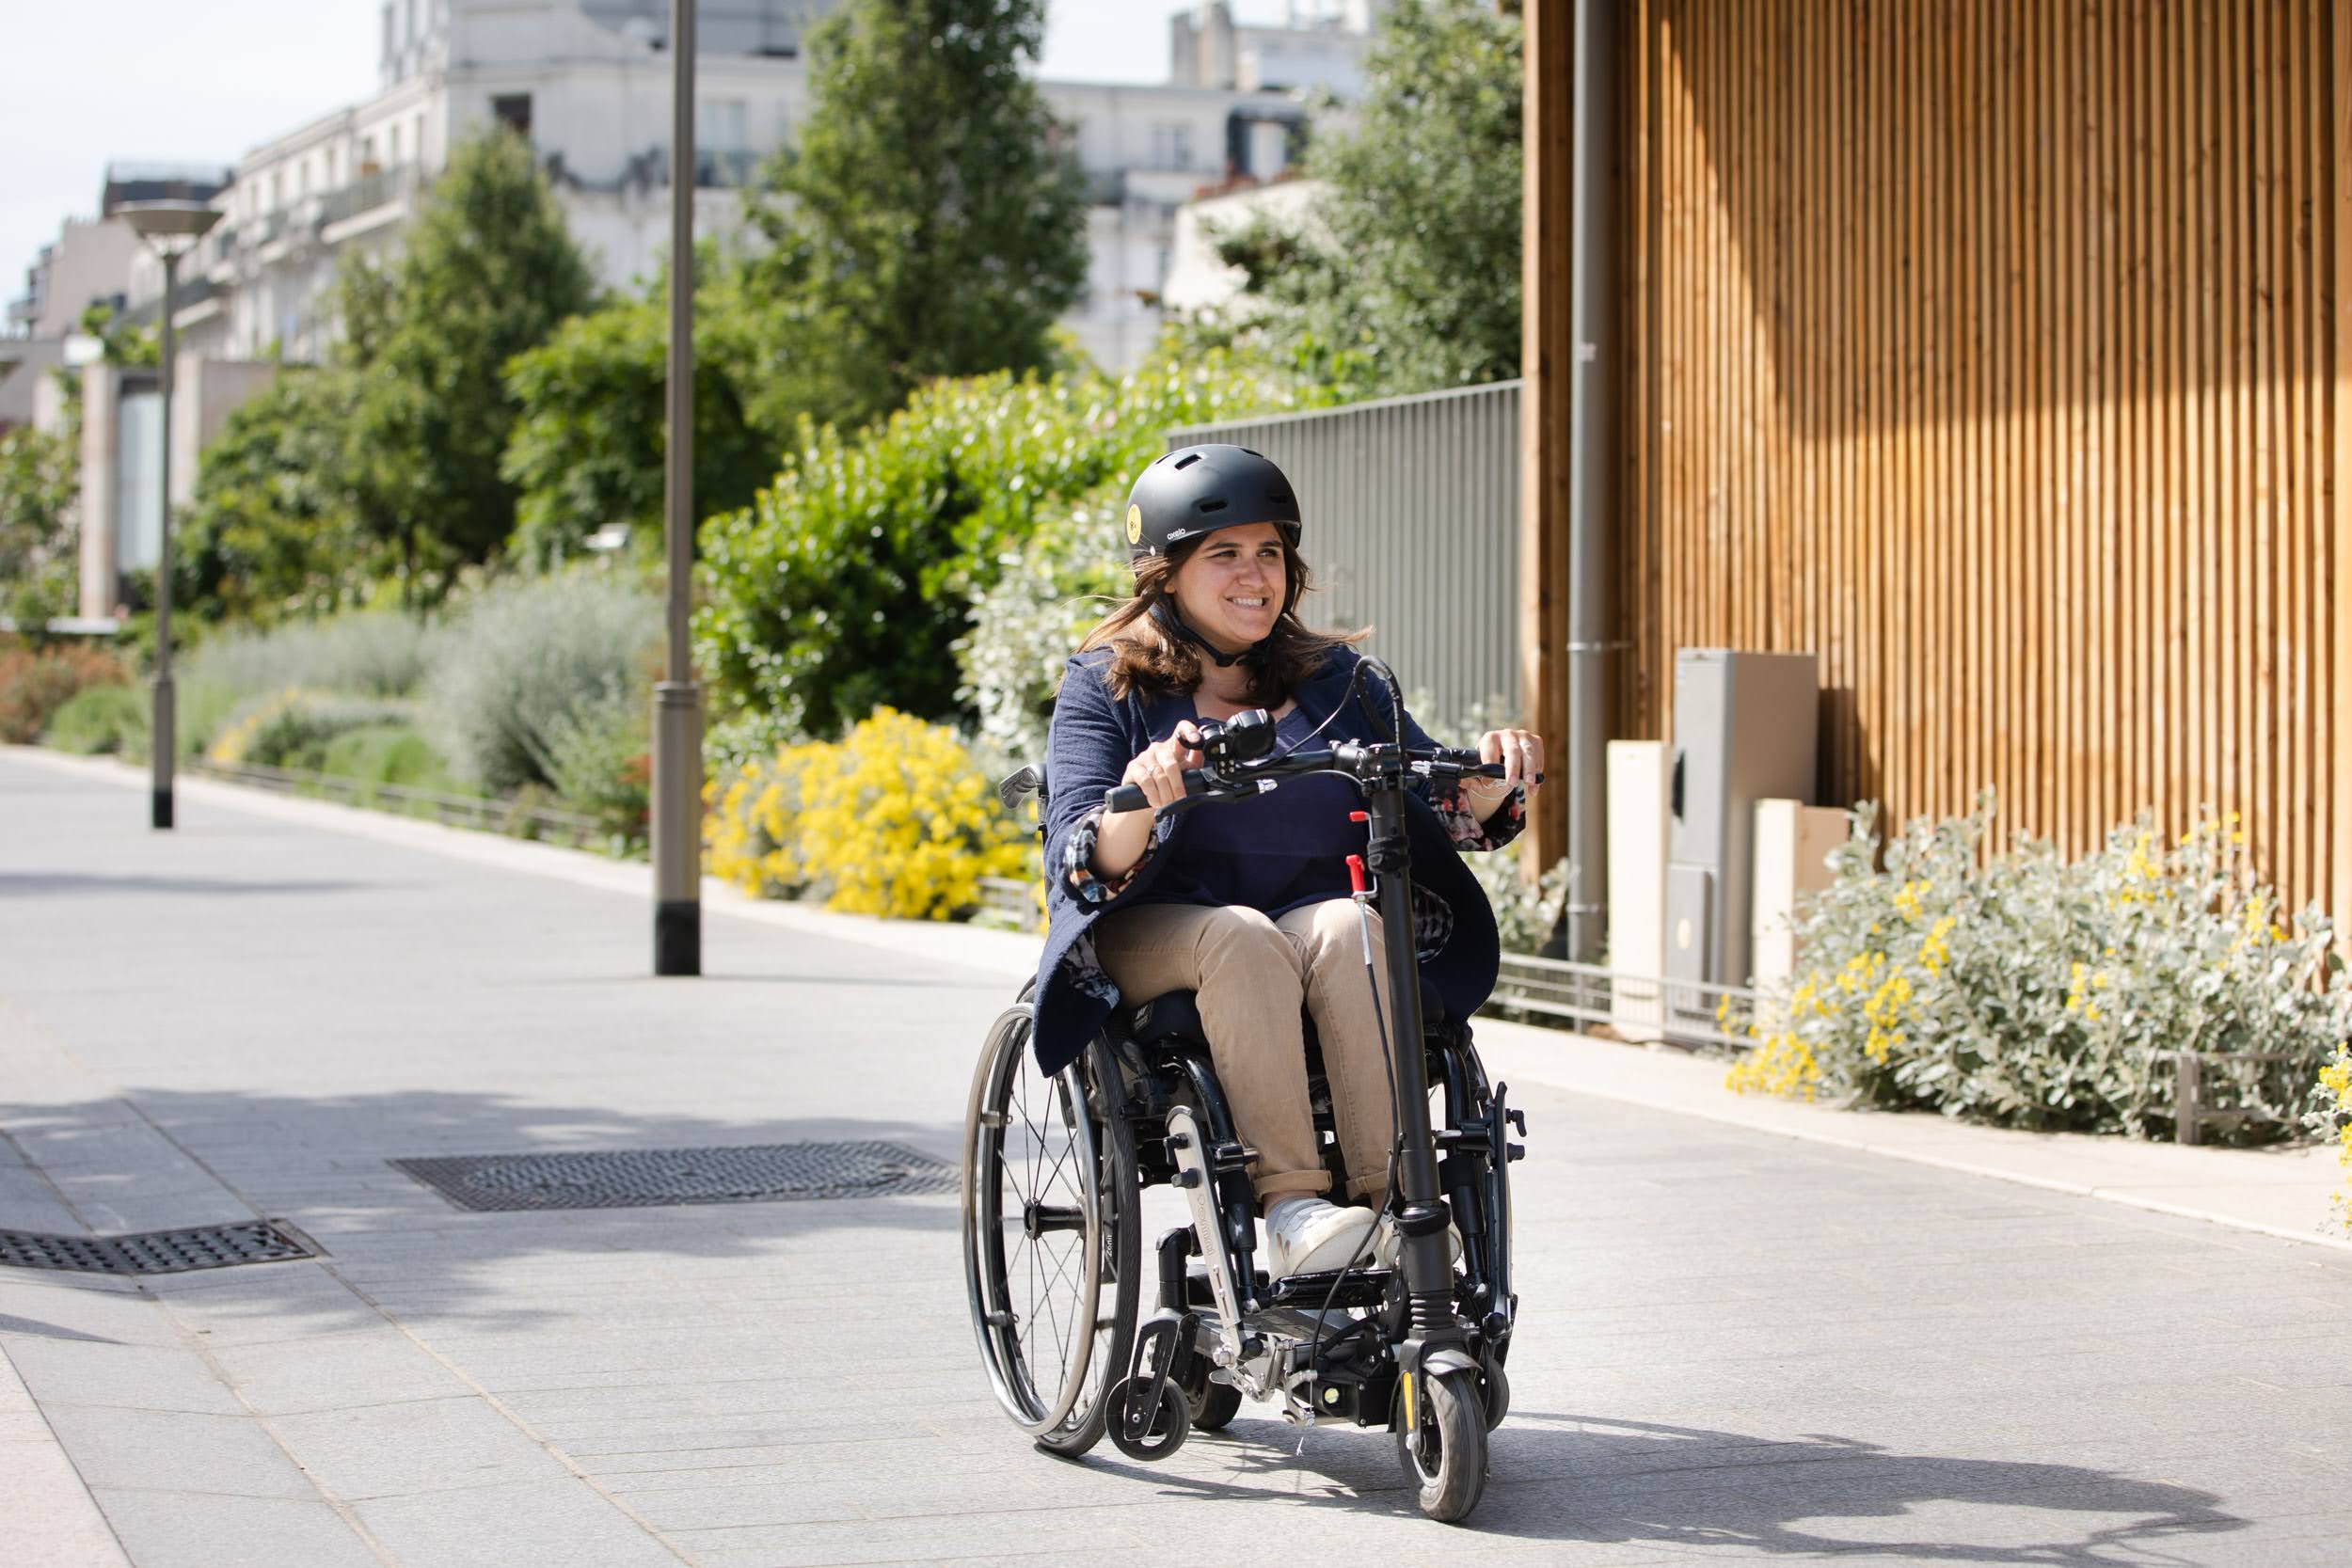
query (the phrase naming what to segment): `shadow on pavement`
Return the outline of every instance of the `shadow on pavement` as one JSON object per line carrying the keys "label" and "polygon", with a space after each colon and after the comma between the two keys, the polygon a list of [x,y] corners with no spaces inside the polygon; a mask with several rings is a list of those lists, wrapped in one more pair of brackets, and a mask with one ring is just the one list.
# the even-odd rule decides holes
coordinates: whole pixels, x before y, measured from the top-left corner
{"label": "shadow on pavement", "polygon": [[[224,1204],[293,1224],[325,1249],[328,1268],[374,1296],[428,1298],[403,1319],[461,1319],[504,1331],[580,1314],[580,1295],[563,1277],[692,1276],[705,1262],[745,1259],[785,1274],[808,1273],[808,1237],[908,1232],[950,1259],[961,1219],[955,1194],[492,1212],[468,1212],[388,1163],[394,1158],[707,1148],[803,1142],[893,1142],[957,1166],[961,1126],[878,1117],[725,1120],[464,1093],[417,1091],[303,1097],[132,1088],[123,1099],[40,1106],[0,1104],[0,1128],[83,1213],[136,1213],[136,1223],[94,1225],[102,1234],[224,1221]],[[157,1292],[204,1291],[249,1298],[251,1317],[284,1316],[290,1337],[367,1325],[374,1312],[358,1294],[299,1286],[311,1263],[267,1263],[144,1279]],[[53,1272],[0,1267],[0,1280],[68,1281]],[[192,1164],[220,1183],[208,1194],[188,1191]],[[125,1100],[138,1106],[137,1126],[125,1123]]]}
{"label": "shadow on pavement", "polygon": [[[1709,1550],[1733,1556],[1839,1554],[1930,1562],[2016,1564],[2177,1562],[2159,1542],[2246,1528],[2251,1521],[2225,1511],[2217,1493],[2069,1464],[1963,1458],[1904,1452],[1847,1436],[1810,1434],[1797,1441],[1588,1416],[1514,1413],[1491,1438],[1488,1486],[1466,1529],[1485,1536]],[[1225,1437],[1195,1436],[1232,1452],[1249,1483],[1233,1485],[1096,1457],[1169,1494],[1270,1500],[1266,1482],[1301,1470],[1308,1489],[1290,1499],[1314,1506],[1412,1515],[1390,1434],[1377,1429],[1339,1428],[1298,1449],[1298,1429],[1271,1420],[1244,1420]],[[1981,1541],[1873,1530],[1840,1533],[1836,1522],[1932,1514],[1940,1503],[1986,1509]],[[2128,1517],[2089,1528],[2064,1528],[2072,1513]]]}
{"label": "shadow on pavement", "polygon": [[317,893],[322,894],[368,890],[380,884],[345,880],[262,880],[199,878],[57,873],[0,873],[0,896],[57,895],[108,895],[128,893],[157,893],[192,895]]}

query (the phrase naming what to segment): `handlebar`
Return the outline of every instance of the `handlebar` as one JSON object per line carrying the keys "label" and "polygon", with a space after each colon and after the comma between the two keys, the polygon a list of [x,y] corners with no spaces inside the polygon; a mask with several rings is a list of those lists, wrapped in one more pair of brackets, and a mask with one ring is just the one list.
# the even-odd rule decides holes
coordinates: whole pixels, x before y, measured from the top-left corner
{"label": "handlebar", "polygon": [[[1232,778],[1220,778],[1204,769],[1184,770],[1184,798],[1160,809],[1154,816],[1174,814],[1207,800],[1238,799],[1273,789],[1284,779],[1316,771],[1341,772],[1364,784],[1401,755],[1401,771],[1438,779],[1470,777],[1504,778],[1505,764],[1485,762],[1475,751],[1448,747],[1401,748],[1350,743],[1314,751],[1297,752],[1263,763],[1245,765]],[[1105,811],[1116,814],[1145,810],[1150,801],[1139,786],[1120,784],[1105,791]],[[1523,783],[1541,784],[1546,776],[1540,771]]]}

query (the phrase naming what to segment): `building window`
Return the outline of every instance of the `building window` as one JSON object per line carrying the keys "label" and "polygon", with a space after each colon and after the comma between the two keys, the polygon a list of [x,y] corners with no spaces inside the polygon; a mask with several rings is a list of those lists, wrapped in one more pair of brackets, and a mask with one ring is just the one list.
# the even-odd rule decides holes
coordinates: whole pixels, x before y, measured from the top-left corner
{"label": "building window", "polygon": [[529,93],[492,96],[491,111],[495,119],[528,141],[532,133],[532,98]]}
{"label": "building window", "polygon": [[698,107],[699,129],[696,139],[700,148],[714,151],[738,152],[749,150],[747,102],[741,99],[713,99],[703,102]]}
{"label": "building window", "polygon": [[402,156],[400,127],[396,124],[388,127],[388,161],[396,166],[400,162]]}
{"label": "building window", "polygon": [[1152,166],[1161,169],[1181,170],[1192,166],[1191,125],[1186,122],[1156,122],[1152,131]]}

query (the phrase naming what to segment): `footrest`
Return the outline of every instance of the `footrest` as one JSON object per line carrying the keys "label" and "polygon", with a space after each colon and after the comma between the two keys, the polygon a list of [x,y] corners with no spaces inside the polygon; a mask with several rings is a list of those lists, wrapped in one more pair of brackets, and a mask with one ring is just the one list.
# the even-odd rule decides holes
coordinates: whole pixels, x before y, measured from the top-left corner
{"label": "footrest", "polygon": [[1289,1276],[1272,1283],[1264,1305],[1321,1309],[1327,1303],[1333,1307],[1359,1307],[1378,1306],[1386,1297],[1394,1271],[1386,1267],[1348,1271],[1334,1295],[1333,1285],[1341,1280],[1342,1271],[1324,1271]]}

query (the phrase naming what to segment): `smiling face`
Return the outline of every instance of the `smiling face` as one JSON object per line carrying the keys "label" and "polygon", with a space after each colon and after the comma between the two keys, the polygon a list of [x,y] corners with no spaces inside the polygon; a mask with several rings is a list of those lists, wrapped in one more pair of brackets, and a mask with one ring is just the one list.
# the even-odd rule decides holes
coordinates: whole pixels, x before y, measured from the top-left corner
{"label": "smiling face", "polygon": [[1273,522],[1232,526],[1212,532],[1172,574],[1168,589],[1184,621],[1225,654],[1240,653],[1271,633],[1282,610],[1288,579],[1281,535]]}

